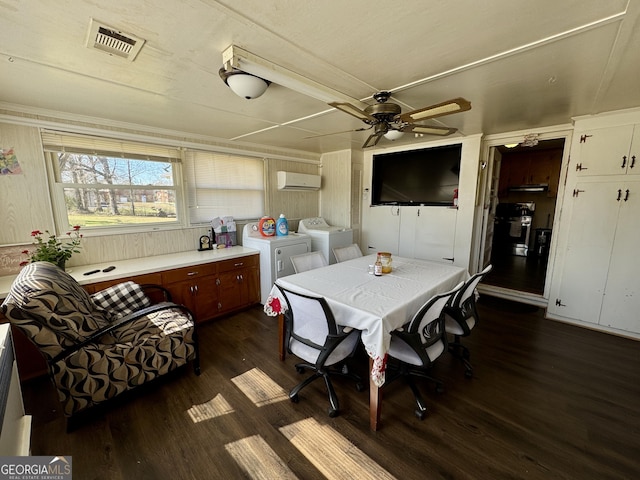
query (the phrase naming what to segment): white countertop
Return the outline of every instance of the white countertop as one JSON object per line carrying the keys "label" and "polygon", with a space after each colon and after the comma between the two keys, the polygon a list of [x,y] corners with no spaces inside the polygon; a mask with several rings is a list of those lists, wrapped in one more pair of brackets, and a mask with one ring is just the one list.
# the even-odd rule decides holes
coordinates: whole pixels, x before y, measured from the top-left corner
{"label": "white countertop", "polygon": [[[239,246],[203,251],[192,251],[124,260],[107,262],[96,264],[69,267],[66,271],[82,285],[161,271],[171,269],[236,258],[252,254],[259,253],[260,250]],[[5,298],[8,293],[13,282],[17,275],[0,276],[0,299]],[[109,266],[115,266],[115,270],[105,273],[101,271]],[[90,275],[84,275],[84,273],[97,269],[101,272]]]}

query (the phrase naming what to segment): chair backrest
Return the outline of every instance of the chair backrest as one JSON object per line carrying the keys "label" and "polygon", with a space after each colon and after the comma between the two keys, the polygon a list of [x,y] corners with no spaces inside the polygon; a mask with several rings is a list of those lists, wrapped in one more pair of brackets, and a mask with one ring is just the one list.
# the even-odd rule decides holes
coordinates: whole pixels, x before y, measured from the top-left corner
{"label": "chair backrest", "polygon": [[6,317],[34,343],[48,359],[53,358],[63,350],[87,338],[95,331],[109,323],[109,317],[103,312],[97,310],[88,293],[66,272],[49,262],[36,262],[25,265],[14,281],[7,297],[2,304],[2,309]]}
{"label": "chair backrest", "polygon": [[458,293],[452,298],[451,307],[454,309],[460,309],[464,308],[465,304],[472,299],[473,296],[478,285],[483,279],[492,269],[492,265],[490,264],[483,270],[475,274],[468,279]]}
{"label": "chair backrest", "polygon": [[335,256],[337,262],[341,262],[356,258],[362,257],[363,255],[358,245],[354,243],[348,246],[342,247],[336,247],[332,249]]}
{"label": "chair backrest", "polygon": [[328,263],[321,251],[314,251],[290,257],[295,272],[298,273],[310,270],[324,266],[328,266]]}
{"label": "chair backrest", "polygon": [[434,296],[423,305],[417,313],[413,316],[406,329],[407,333],[419,333],[421,342],[423,347],[427,347],[441,340],[445,334],[443,310],[449,303],[456,293],[458,293],[465,283],[461,282],[453,289],[447,292],[440,294]]}
{"label": "chair backrest", "polygon": [[288,290],[278,285],[288,306],[285,316],[287,326],[288,346],[290,350],[297,354],[296,350],[300,343],[316,349],[321,350],[327,339],[327,335],[336,335],[338,331],[335,319],[327,302],[324,298],[305,295]]}

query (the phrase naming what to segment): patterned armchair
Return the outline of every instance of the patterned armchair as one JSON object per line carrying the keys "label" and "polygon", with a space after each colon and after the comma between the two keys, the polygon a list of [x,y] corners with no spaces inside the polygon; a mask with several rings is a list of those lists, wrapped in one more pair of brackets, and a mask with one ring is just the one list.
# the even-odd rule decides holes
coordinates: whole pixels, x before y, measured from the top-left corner
{"label": "patterned armchair", "polygon": [[[197,338],[194,319],[187,307],[168,302],[153,304],[145,292],[145,288],[132,282],[126,282],[106,289],[91,296],[68,274],[53,264],[46,262],[33,262],[24,267],[14,282],[2,306],[2,311],[12,324],[24,333],[39,349],[47,361],[51,377],[57,389],[65,416],[69,417],[80,411],[103,402],[193,361],[196,374],[200,374]],[[153,287],[162,290],[166,300],[169,294],[161,287]]]}

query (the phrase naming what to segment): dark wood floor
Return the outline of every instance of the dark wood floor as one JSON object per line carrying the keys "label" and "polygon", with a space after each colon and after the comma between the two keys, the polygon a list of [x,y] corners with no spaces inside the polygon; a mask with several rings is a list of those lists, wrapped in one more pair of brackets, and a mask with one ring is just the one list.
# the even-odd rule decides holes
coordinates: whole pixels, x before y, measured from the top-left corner
{"label": "dark wood floor", "polygon": [[[543,319],[542,309],[483,296],[480,306],[481,322],[467,341],[475,368],[475,378],[465,379],[462,366],[448,355],[442,358],[434,373],[445,381],[447,391],[439,396],[427,385],[421,386],[430,405],[429,415],[423,422],[414,417],[412,394],[402,382],[394,382],[384,389],[383,428],[376,433],[369,431],[368,394],[357,392],[349,382],[335,381],[343,413],[333,420],[326,415],[327,400],[321,381],[302,391],[298,405],[285,400],[258,407],[229,379],[258,368],[287,390],[300,380],[290,357],[282,364],[276,356],[276,321],[263,315],[260,307],[201,327],[202,374],[199,378],[186,368],[83,419],[77,428],[68,434],[51,385],[45,380],[35,380],[23,386],[26,410],[33,415],[32,455],[72,455],[75,479],[219,479],[251,478],[232,458],[224,446],[257,434],[298,479],[325,478],[295,443],[284,435],[282,428],[310,417],[340,435],[352,446],[337,453],[361,460],[360,452],[398,479],[636,479],[640,470],[640,342]],[[187,413],[189,408],[223,397],[231,407],[230,412],[195,424]],[[342,478],[368,478],[365,472],[355,472],[345,463]],[[366,375],[367,359],[359,353],[353,367]],[[265,471],[263,478],[284,478]]]}
{"label": "dark wood floor", "polygon": [[493,266],[492,270],[483,282],[487,284],[540,295],[544,293],[545,280],[548,257],[539,257],[534,254],[527,256],[517,256],[504,253],[504,250],[498,251],[494,251],[491,262]]}

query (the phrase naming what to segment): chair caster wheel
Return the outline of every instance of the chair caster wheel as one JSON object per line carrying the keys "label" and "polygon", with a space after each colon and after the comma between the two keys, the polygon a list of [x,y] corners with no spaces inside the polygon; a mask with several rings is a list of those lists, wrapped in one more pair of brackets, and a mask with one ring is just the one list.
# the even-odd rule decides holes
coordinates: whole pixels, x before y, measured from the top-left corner
{"label": "chair caster wheel", "polygon": [[468,378],[472,378],[473,376],[473,371],[471,370],[466,370],[465,373],[465,377]]}
{"label": "chair caster wheel", "polygon": [[328,413],[329,417],[334,418],[338,416],[339,412],[340,411],[330,408],[328,411]]}
{"label": "chair caster wheel", "polygon": [[303,371],[306,370],[302,367],[296,366],[296,369],[297,373],[301,374],[305,372]]}
{"label": "chair caster wheel", "polygon": [[356,383],[356,390],[359,392],[363,392],[365,390],[365,386],[361,383],[360,382]]}
{"label": "chair caster wheel", "polygon": [[292,396],[291,395],[290,399],[292,403],[297,403],[295,404],[299,403],[299,398],[297,394]]}
{"label": "chair caster wheel", "polygon": [[444,385],[440,384],[438,385],[436,385],[436,390],[435,390],[437,394],[443,394],[445,392],[445,388]]}
{"label": "chair caster wheel", "polygon": [[201,369],[200,367],[196,367],[195,369],[194,367],[194,372],[196,376],[199,376],[201,373]]}
{"label": "chair caster wheel", "polygon": [[414,413],[415,413],[415,416],[420,420],[424,420],[424,419],[426,415],[426,411],[424,410],[416,409]]}

